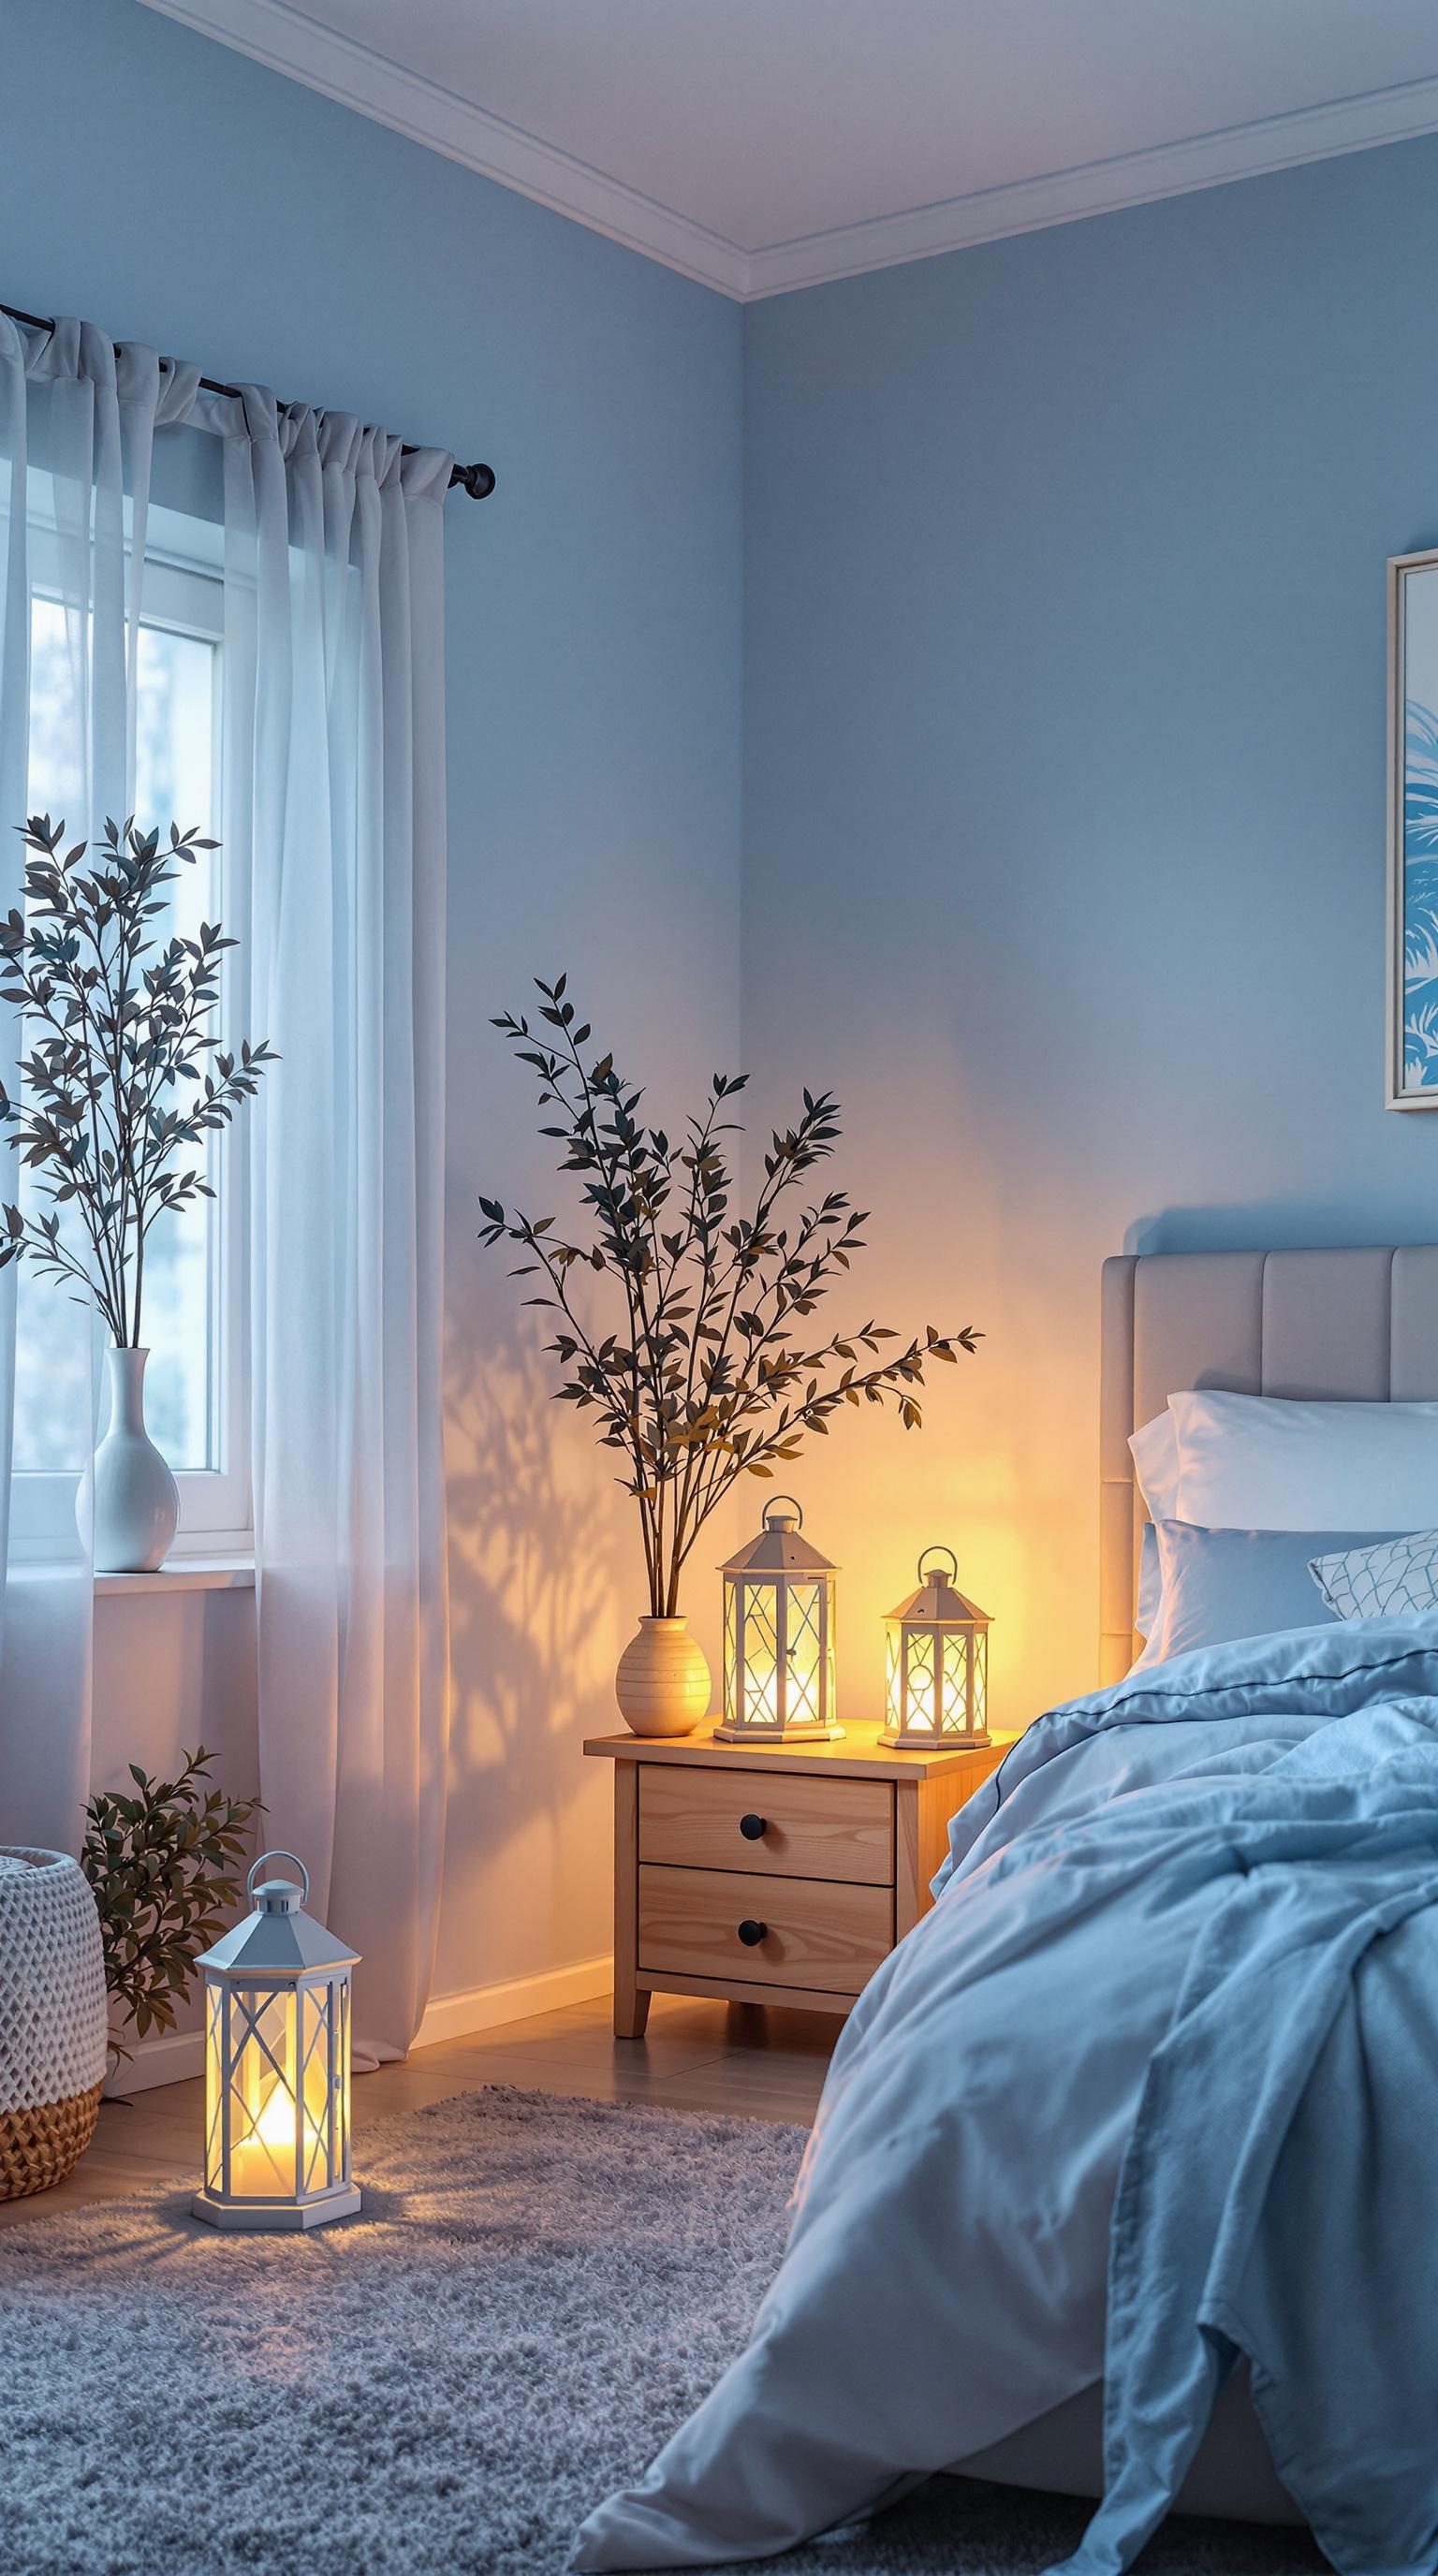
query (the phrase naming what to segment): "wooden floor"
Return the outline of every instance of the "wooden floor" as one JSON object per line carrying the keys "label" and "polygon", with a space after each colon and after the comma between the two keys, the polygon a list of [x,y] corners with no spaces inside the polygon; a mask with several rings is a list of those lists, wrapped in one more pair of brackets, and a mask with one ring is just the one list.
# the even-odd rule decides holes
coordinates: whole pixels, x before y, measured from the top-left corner
{"label": "wooden floor", "polygon": [[[655,1996],[645,2040],[617,2041],[611,2036],[609,1999],[564,2008],[462,2041],[413,2052],[407,2061],[355,2079],[353,2094],[356,2173],[363,2182],[363,2142],[367,2124],[486,2083],[514,2085],[561,2095],[630,2100],[808,2124],[841,2023],[838,2017],[784,2009]],[[42,2218],[67,2202],[117,2200],[154,2182],[200,2171],[204,2087],[198,2078],[102,2105],[95,2141],[72,2176],[55,2189],[23,2200],[0,2202],[0,2225]]]}

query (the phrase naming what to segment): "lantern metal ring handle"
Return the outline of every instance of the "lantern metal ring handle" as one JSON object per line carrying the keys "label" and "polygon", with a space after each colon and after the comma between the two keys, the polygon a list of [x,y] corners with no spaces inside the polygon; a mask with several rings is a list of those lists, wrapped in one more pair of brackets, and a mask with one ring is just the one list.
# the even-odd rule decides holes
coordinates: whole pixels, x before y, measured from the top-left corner
{"label": "lantern metal ring handle", "polygon": [[950,1547],[941,1544],[927,1547],[921,1554],[917,1564],[918,1578],[921,1586],[926,1579],[924,1569],[928,1559],[937,1555],[942,1555],[948,1558],[951,1570],[950,1580],[956,1585],[958,1574],[958,1564],[956,1555]]}
{"label": "lantern metal ring handle", "polygon": [[253,1897],[257,1877],[267,1862],[275,1860],[291,1860],[299,1872],[301,1881],[301,1904],[306,1903],[309,1893],[309,1873],[304,1863],[296,1853],[276,1848],[261,1853],[252,1865],[247,1875],[246,1886],[247,1897]]}
{"label": "lantern metal ring handle", "polygon": [[803,1521],[802,1507],[794,1497],[787,1495],[780,1495],[770,1499],[765,1508],[763,1517],[766,1527],[770,1524],[771,1517],[778,1509],[780,1505],[788,1505],[792,1506],[798,1528],[802,1531]]}

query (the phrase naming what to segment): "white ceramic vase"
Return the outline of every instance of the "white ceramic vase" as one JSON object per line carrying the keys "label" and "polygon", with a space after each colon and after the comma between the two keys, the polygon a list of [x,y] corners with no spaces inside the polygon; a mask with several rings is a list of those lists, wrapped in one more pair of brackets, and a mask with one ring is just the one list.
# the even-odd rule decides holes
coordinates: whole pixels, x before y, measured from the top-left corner
{"label": "white ceramic vase", "polygon": [[106,1354],[109,1389],[109,1424],[94,1459],[94,1564],[97,1572],[143,1572],[158,1569],[175,1537],[179,1514],[179,1491],[167,1462],[149,1438],[144,1426],[143,1385],[148,1349],[111,1347]]}
{"label": "white ceramic vase", "polygon": [[616,1699],[627,1726],[638,1735],[649,1737],[689,1735],[708,1712],[711,1680],[706,1658],[695,1640],[688,1633],[686,1616],[644,1616],[620,1659],[616,1674]]}

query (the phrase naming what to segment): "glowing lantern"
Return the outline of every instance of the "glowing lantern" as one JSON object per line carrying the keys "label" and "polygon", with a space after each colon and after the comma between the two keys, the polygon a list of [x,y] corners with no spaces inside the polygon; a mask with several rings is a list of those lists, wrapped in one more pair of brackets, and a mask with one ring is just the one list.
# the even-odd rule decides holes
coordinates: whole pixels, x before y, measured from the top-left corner
{"label": "glowing lantern", "polygon": [[725,1661],[724,1718],[714,1737],[723,1742],[812,1740],[839,1737],[843,1731],[835,1722],[834,1653],[835,1567],[801,1536],[802,1512],[793,1498],[779,1497],[765,1510],[762,1532],[725,1564]]}
{"label": "glowing lantern", "polygon": [[[255,1909],[204,1955],[207,2087],[205,2188],[192,2201],[193,2214],[221,2228],[256,2230],[306,2229],[359,2210],[361,2194],[351,2180],[349,2126],[351,1972],[358,1958],[301,1909],[309,1889],[308,1872],[292,1853],[266,1852],[251,1867],[246,1885]],[[281,1877],[254,1884],[267,1861],[293,1860],[303,1884]]]}
{"label": "glowing lantern", "polygon": [[[929,1548],[918,1561],[919,1588],[887,1618],[887,1722],[881,1742],[903,1748],[987,1746],[987,1646],[990,1619],[955,1588],[958,1563],[951,1550]],[[925,1570],[930,1558],[948,1557],[952,1579]]]}

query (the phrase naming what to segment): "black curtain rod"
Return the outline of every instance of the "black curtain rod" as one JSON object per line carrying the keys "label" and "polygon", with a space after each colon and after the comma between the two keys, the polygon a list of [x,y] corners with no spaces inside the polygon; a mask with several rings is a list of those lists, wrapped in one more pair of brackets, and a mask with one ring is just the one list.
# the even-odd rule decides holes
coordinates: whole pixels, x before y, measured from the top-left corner
{"label": "black curtain rod", "polygon": [[[453,464],[449,488],[462,487],[471,499],[481,500],[490,496],[496,488],[496,475],[488,464],[478,462],[468,465]],[[56,327],[53,319],[30,314],[0,303],[0,310],[17,323],[50,334]],[[202,375],[199,382],[202,388],[225,396],[239,397],[241,388]],[[303,407],[293,403],[280,403],[280,410],[291,411]],[[405,443],[403,453],[418,452],[415,446]]]}

